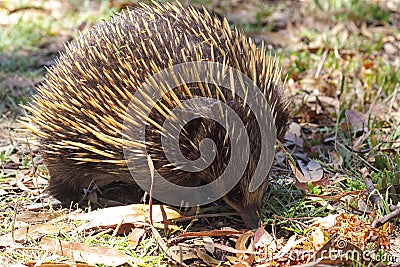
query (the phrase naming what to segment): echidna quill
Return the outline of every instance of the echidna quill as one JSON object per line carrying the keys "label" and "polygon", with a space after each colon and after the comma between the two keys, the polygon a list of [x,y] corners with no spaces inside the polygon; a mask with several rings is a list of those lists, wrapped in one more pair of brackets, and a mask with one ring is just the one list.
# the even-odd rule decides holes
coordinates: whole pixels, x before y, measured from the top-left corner
{"label": "echidna quill", "polygon": [[[222,198],[230,205],[237,210],[248,227],[256,227],[258,222],[256,210],[260,207],[267,179],[253,192],[249,191],[248,186],[259,160],[261,143],[275,144],[276,138],[282,140],[286,131],[289,116],[280,78],[280,69],[263,44],[260,49],[239,30],[230,28],[227,21],[211,16],[206,10],[200,11],[190,7],[186,8],[178,4],[154,4],[150,5],[141,4],[116,16],[108,22],[101,23],[66,46],[66,52],[61,54],[55,65],[49,69],[45,80],[39,87],[30,104],[25,107],[29,114],[24,120],[24,125],[36,135],[39,141],[43,158],[51,177],[48,191],[65,205],[82,200],[82,192],[94,182],[98,187],[118,180],[136,186],[124,157],[124,122],[146,126],[144,146],[154,165],[155,170],[169,182],[182,186],[193,187],[216,181],[230,160],[231,146],[237,145],[235,140],[229,140],[225,127],[234,127],[229,124],[222,125],[209,118],[197,118],[187,123],[179,135],[171,137],[161,125],[171,110],[181,105],[181,101],[200,97],[213,98],[226,104],[235,111],[241,120],[249,137],[250,153],[245,170],[238,183]],[[152,103],[148,119],[130,116],[127,108],[133,97],[143,83],[159,71],[174,65],[193,61],[200,62],[213,62],[234,68],[250,78],[259,89],[269,104],[258,108],[271,111],[273,122],[276,128],[276,135],[262,139],[256,118],[247,105],[246,100],[236,96],[229,90],[209,81],[178,86],[158,100],[157,104]],[[162,150],[162,136],[179,139],[179,148],[188,160],[196,160],[201,154],[198,146],[203,138],[213,139],[216,155],[211,164],[199,172],[188,172],[169,162]],[[152,100],[150,96],[143,96],[144,103],[137,103],[132,107],[137,111],[144,110]],[[232,84],[236,89],[244,85],[240,81]],[[138,152],[133,159],[148,156]],[[246,93],[247,88],[241,88]]]}

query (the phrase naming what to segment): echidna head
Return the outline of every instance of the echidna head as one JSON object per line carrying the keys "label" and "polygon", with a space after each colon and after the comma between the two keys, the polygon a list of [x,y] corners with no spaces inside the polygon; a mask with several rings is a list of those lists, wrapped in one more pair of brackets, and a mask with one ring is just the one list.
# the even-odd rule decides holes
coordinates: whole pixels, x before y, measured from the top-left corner
{"label": "echidna head", "polygon": [[[254,228],[258,226],[258,221],[257,211],[261,204],[264,192],[267,185],[267,179],[268,173],[263,173],[263,181],[257,189],[251,192],[250,187],[251,182],[260,159],[261,147],[262,141],[266,143],[275,143],[275,137],[273,134],[270,140],[261,140],[261,131],[253,113],[249,109],[249,108],[237,99],[226,103],[239,117],[242,123],[241,127],[227,120],[225,125],[209,119],[204,119],[198,120],[189,127],[193,135],[191,140],[196,146],[205,138],[213,139],[214,144],[214,148],[216,155],[214,160],[210,166],[197,174],[203,182],[210,183],[220,178],[222,173],[226,171],[228,165],[233,164],[234,170],[229,179],[234,179],[239,182],[227,193],[223,197],[224,201],[237,210],[244,221],[247,227]],[[228,137],[227,129],[236,131],[238,135],[247,135],[249,142],[249,149],[247,152],[239,141]],[[233,146],[236,146],[239,156],[243,158],[243,162],[235,162],[232,156]],[[226,186],[226,182],[220,181],[219,186]],[[243,170],[239,165],[245,163]],[[213,109],[205,106],[209,110]]]}

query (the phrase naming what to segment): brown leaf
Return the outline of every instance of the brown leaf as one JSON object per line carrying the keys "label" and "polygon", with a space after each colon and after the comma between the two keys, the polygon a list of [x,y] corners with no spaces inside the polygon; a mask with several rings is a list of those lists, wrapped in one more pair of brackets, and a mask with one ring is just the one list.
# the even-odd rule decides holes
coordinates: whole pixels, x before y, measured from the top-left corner
{"label": "brown leaf", "polygon": [[40,243],[44,248],[52,252],[72,259],[75,261],[86,262],[90,264],[100,264],[116,266],[124,264],[129,261],[133,262],[137,264],[144,264],[139,260],[127,255],[121,251],[116,250],[116,249],[98,246],[93,246],[81,243],[65,241],[55,239],[47,237],[43,237]]}
{"label": "brown leaf", "polygon": [[217,243],[214,243],[215,248],[217,248],[221,250],[223,250],[227,252],[239,254],[258,254],[259,252],[252,251],[248,250],[241,250],[225,245]]}
{"label": "brown leaf", "polygon": [[201,259],[209,266],[220,266],[221,262],[217,260],[211,256],[197,248],[196,250],[197,256]]}
{"label": "brown leaf", "polygon": [[0,243],[7,240],[10,241],[14,240],[18,242],[29,240],[36,240],[41,237],[47,235],[51,235],[59,233],[61,230],[67,232],[75,228],[75,226],[70,223],[65,223],[59,222],[52,221],[40,224],[32,225],[18,229],[13,232],[0,237]]}
{"label": "brown leaf", "polygon": [[28,187],[25,183],[32,183],[32,177],[31,177],[28,175],[27,175],[29,171],[23,171],[19,170],[16,172],[16,176],[17,184],[18,188],[22,190],[23,191],[29,192],[33,194],[38,195],[40,194],[40,191],[37,189],[32,189]]}
{"label": "brown leaf", "polygon": [[[254,233],[252,231],[248,231],[240,236],[239,237],[235,245],[235,248],[239,250],[248,251],[254,252],[254,242],[251,238],[254,237]],[[242,253],[237,253],[237,257],[242,261],[250,266],[253,264],[255,259],[254,254]],[[250,243],[249,246],[245,246],[248,242],[250,238]],[[239,263],[237,264],[243,264],[243,262]]]}
{"label": "brown leaf", "polygon": [[82,263],[70,263],[72,264],[64,263],[54,263],[48,262],[50,263],[44,263],[40,264],[37,262],[27,262],[29,263],[24,263],[24,266],[33,267],[69,267],[73,266],[80,267],[95,267],[95,265],[86,264]]}
{"label": "brown leaf", "polygon": [[308,181],[301,172],[295,165],[291,160],[289,160],[289,164],[297,180],[301,183],[308,183]]}
{"label": "brown leaf", "polygon": [[133,228],[131,232],[128,236],[128,243],[130,248],[135,249],[139,243],[141,238],[142,238],[145,233],[145,230],[142,228]]}
{"label": "brown leaf", "polygon": [[[321,180],[311,182],[312,186],[314,187],[318,185],[320,186],[325,185],[329,185],[330,183],[329,178],[322,178],[324,179],[319,179]],[[308,192],[309,187],[308,186],[310,182],[303,183],[297,182],[293,185],[299,190],[303,190],[307,192]]]}
{"label": "brown leaf", "polygon": [[307,77],[302,79],[303,86],[309,90],[311,91],[316,90],[316,91],[321,93],[325,93],[329,95],[333,95],[334,90],[333,85],[329,84],[323,76],[319,76],[318,78],[312,77]]}
{"label": "brown leaf", "polygon": [[254,246],[253,241],[252,239],[248,248],[246,245],[251,237],[255,236],[254,235],[253,231],[249,231],[245,233],[241,235],[240,235],[235,245],[235,248],[239,250],[243,250],[245,251],[249,249],[249,247],[251,251],[255,249],[250,246]]}
{"label": "brown leaf", "polygon": [[193,237],[208,236],[222,236],[239,235],[244,233],[236,230],[211,230],[213,231],[196,232],[192,232],[184,233],[176,237],[177,241],[178,240],[185,238]]}
{"label": "brown leaf", "polygon": [[332,150],[330,154],[331,160],[331,164],[334,169],[337,170],[341,167],[343,163],[343,159],[341,155],[336,150]]}
{"label": "brown leaf", "polygon": [[[270,31],[272,32],[266,32],[265,35],[266,41],[267,39],[269,43],[272,43],[277,45],[284,46],[287,44],[288,40],[288,33],[286,32],[274,32]],[[291,39],[295,39],[293,36]]]}
{"label": "brown leaf", "polygon": [[[78,214],[70,216],[70,219],[75,220],[86,220],[90,222],[80,227],[79,230],[89,229],[99,227],[114,227],[122,223],[134,223],[144,223],[149,222],[149,206],[146,204],[132,204],[132,205],[113,207],[97,210],[87,213]],[[179,213],[165,205],[153,205],[153,222],[162,222],[168,220],[176,219],[182,217]]]}
{"label": "brown leaf", "polygon": [[294,236],[291,236],[285,245],[273,258],[274,259],[278,259],[282,257],[287,254],[290,250],[298,244],[299,244],[305,240],[306,238],[302,237],[304,238],[297,239],[297,235],[292,235]]}
{"label": "brown leaf", "polygon": [[364,128],[366,127],[365,121],[362,115],[356,111],[352,110],[346,110],[345,112],[348,123],[353,129],[355,133],[364,132],[368,131]]}
{"label": "brown leaf", "polygon": [[38,212],[26,211],[26,212],[19,214],[16,216],[16,220],[22,222],[28,223],[32,223],[43,222],[51,220],[57,217],[62,216],[62,213],[57,211],[45,212]]}
{"label": "brown leaf", "polygon": [[173,251],[169,249],[168,245],[167,244],[161,236],[159,232],[151,225],[149,225],[151,228],[153,235],[159,246],[169,257],[181,266],[187,266],[187,265],[183,263],[181,257]]}
{"label": "brown leaf", "polygon": [[318,163],[312,160],[307,163],[306,167],[302,161],[298,161],[299,166],[302,171],[304,176],[307,180],[309,182],[314,182],[320,180],[323,176],[323,170],[322,166]]}
{"label": "brown leaf", "polygon": [[266,248],[268,251],[273,252],[277,249],[277,243],[276,241],[270,233],[266,231],[263,227],[259,227],[256,231],[254,237],[255,248]]}

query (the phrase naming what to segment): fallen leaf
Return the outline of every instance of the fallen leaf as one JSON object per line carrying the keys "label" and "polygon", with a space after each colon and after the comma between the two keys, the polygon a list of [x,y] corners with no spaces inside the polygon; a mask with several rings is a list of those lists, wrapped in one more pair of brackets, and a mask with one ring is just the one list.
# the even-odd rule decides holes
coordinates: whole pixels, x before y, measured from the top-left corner
{"label": "fallen leaf", "polygon": [[[254,235],[253,231],[249,231],[245,233],[241,235],[240,235],[235,245],[235,248],[239,250],[248,251],[254,251],[254,243],[252,239],[251,239]],[[246,263],[251,266],[254,262],[255,258],[253,254],[241,253],[237,253],[238,258]],[[246,243],[247,244],[250,239],[249,245],[247,247]],[[244,264],[242,263],[237,263],[240,264]]]}
{"label": "fallen leaf", "polygon": [[310,239],[313,245],[314,249],[318,250],[319,249],[325,244],[325,237],[324,233],[320,227],[317,227],[313,229],[313,230],[310,234]]}
{"label": "fallen leaf", "polygon": [[299,182],[295,182],[294,186],[299,190],[303,190],[307,192],[309,191],[309,183],[311,183],[313,187],[318,186],[316,185],[320,186],[329,185],[330,183],[329,178],[327,177],[322,179],[321,179],[317,181],[301,183]]}
{"label": "fallen leaf", "polygon": [[131,249],[135,249],[139,243],[141,238],[142,238],[145,233],[145,230],[142,228],[133,228],[131,232],[129,233],[128,238],[128,242],[129,246]]}
{"label": "fallen leaf", "polygon": [[70,223],[56,222],[50,221],[50,222],[33,225],[27,226],[16,230],[12,233],[7,234],[0,237],[0,244],[3,242],[8,242],[13,241],[22,242],[28,240],[36,240],[41,237],[46,235],[50,235],[57,234],[61,231],[66,232],[70,231],[76,227]]}
{"label": "fallen leaf", "polygon": [[[246,245],[248,242],[250,238],[254,236],[254,233],[251,231],[247,231],[247,232],[239,236],[237,241],[235,245],[235,248],[239,250],[247,250],[249,249]],[[253,245],[254,247],[254,244],[252,244],[252,240],[250,243],[250,247]],[[249,248],[252,250],[254,250],[253,248]]]}
{"label": "fallen leaf", "polygon": [[69,267],[73,266],[80,267],[95,267],[95,265],[86,264],[82,263],[53,263],[49,262],[47,263],[43,263],[39,264],[38,262],[27,262],[29,263],[24,263],[24,266],[33,267]]}
{"label": "fallen leaf", "polygon": [[208,236],[222,236],[239,235],[244,233],[236,230],[211,230],[213,231],[195,232],[190,232],[184,233],[176,237],[175,239],[178,240],[185,238],[193,237]]}
{"label": "fallen leaf", "polygon": [[161,236],[159,232],[151,225],[149,225],[151,228],[152,233],[159,246],[169,257],[169,258],[173,260],[181,266],[182,266],[186,267],[187,265],[183,263],[181,257],[173,251],[169,249],[168,245],[167,244]]}
{"label": "fallen leaf", "polygon": [[221,262],[218,260],[217,260],[211,256],[197,248],[196,251],[197,256],[201,259],[209,266],[220,266]]}
{"label": "fallen leaf", "polygon": [[70,258],[75,261],[84,262],[91,264],[101,264],[114,266],[118,266],[126,263],[129,261],[138,264],[144,264],[139,260],[127,255],[121,251],[116,250],[116,249],[98,246],[93,246],[82,243],[72,242],[59,240],[47,237],[43,237],[40,243],[44,248],[54,253]]}
{"label": "fallen leaf", "polygon": [[259,252],[252,251],[248,250],[242,250],[238,249],[225,245],[217,243],[214,243],[214,246],[219,249],[223,250],[227,252],[239,254],[259,254]]}
{"label": "fallen leaf", "polygon": [[311,226],[311,227],[315,227],[322,226],[320,227],[330,228],[334,226],[336,221],[337,214],[331,214],[325,217],[312,218],[311,222],[312,221],[313,222]]}
{"label": "fallen leaf", "polygon": [[[75,220],[85,220],[89,222],[79,227],[78,231],[82,231],[88,229],[99,227],[114,227],[122,223],[127,224],[140,223],[144,223],[149,222],[149,206],[146,204],[132,204],[132,205],[113,207],[106,208],[86,213],[77,214],[70,216],[70,219]],[[153,222],[161,222],[174,219],[180,218],[181,216],[178,212],[164,205],[153,205]]]}
{"label": "fallen leaf", "polygon": [[365,121],[363,117],[359,112],[352,110],[346,110],[345,112],[348,123],[352,128],[354,132],[354,133],[367,132]]}
{"label": "fallen leaf", "polygon": [[292,142],[294,144],[299,147],[303,147],[303,140],[301,137],[301,125],[297,123],[293,122],[290,125],[285,137],[285,140]]}
{"label": "fallen leaf", "polygon": [[203,244],[203,245],[206,250],[207,251],[211,254],[214,254],[215,250],[214,242],[212,238],[207,236],[204,236],[202,239],[204,243]]}
{"label": "fallen leaf", "polygon": [[312,160],[306,165],[306,167],[302,161],[298,161],[298,163],[302,172],[304,176],[307,180],[309,182],[317,181],[321,179],[323,176],[323,170],[322,166],[318,163]]}
{"label": "fallen leaf", "polygon": [[341,167],[343,163],[343,159],[339,152],[336,150],[332,150],[330,153],[330,159],[332,167],[336,170],[337,170]]}
{"label": "fallen leaf", "polygon": [[277,243],[276,241],[270,233],[266,231],[263,227],[259,227],[256,231],[254,238],[255,248],[265,248],[269,251],[274,252],[277,248]]}
{"label": "fallen leaf", "polygon": [[293,173],[294,173],[295,176],[298,181],[302,184],[307,184],[308,182],[308,181],[301,172],[290,159],[289,161],[288,161]]}
{"label": "fallen leaf", "polygon": [[51,220],[61,216],[63,216],[62,212],[57,211],[47,212],[38,212],[26,211],[26,212],[19,214],[16,216],[16,220],[19,221],[32,224],[32,223],[43,222]]}
{"label": "fallen leaf", "polygon": [[28,172],[26,171],[22,171],[18,170],[16,173],[16,177],[17,183],[18,188],[22,190],[33,194],[37,195],[41,192],[37,189],[32,189],[25,185],[25,183],[31,183],[32,177],[27,176]]}
{"label": "fallen leaf", "polygon": [[306,238],[304,237],[297,240],[297,235],[294,235],[290,237],[285,245],[273,258],[273,259],[277,259],[281,258],[285,255],[294,247],[298,244],[299,244],[305,240]]}

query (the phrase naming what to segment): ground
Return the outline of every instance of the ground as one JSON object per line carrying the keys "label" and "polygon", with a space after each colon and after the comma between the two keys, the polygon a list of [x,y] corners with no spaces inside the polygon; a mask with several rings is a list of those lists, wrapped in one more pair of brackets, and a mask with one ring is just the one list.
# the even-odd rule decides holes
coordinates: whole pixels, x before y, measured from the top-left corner
{"label": "ground", "polygon": [[400,164],[400,57],[400,1],[336,0],[271,1],[205,0],[183,1],[184,5],[191,3],[197,7],[203,5],[218,16],[226,16],[231,24],[241,28],[259,44],[264,40],[280,62],[292,116],[290,128],[284,142],[278,146],[270,181],[260,213],[263,225],[253,231],[246,230],[237,214],[221,202],[187,212],[183,215],[165,206],[153,205],[151,213],[148,205],[140,204],[96,211],[60,208],[44,191],[50,177],[39,153],[40,149],[31,134],[25,131],[18,120],[23,113],[21,106],[27,102],[46,73],[45,67],[51,66],[66,42],[72,40],[103,19],[107,19],[127,6],[136,4],[131,1],[21,1],[0,2],[0,159],[0,219],[0,261],[5,266],[51,266],[55,263],[107,266],[164,266],[176,264],[199,266],[286,266],[306,263],[311,264],[366,266],[400,264],[399,206]]}

